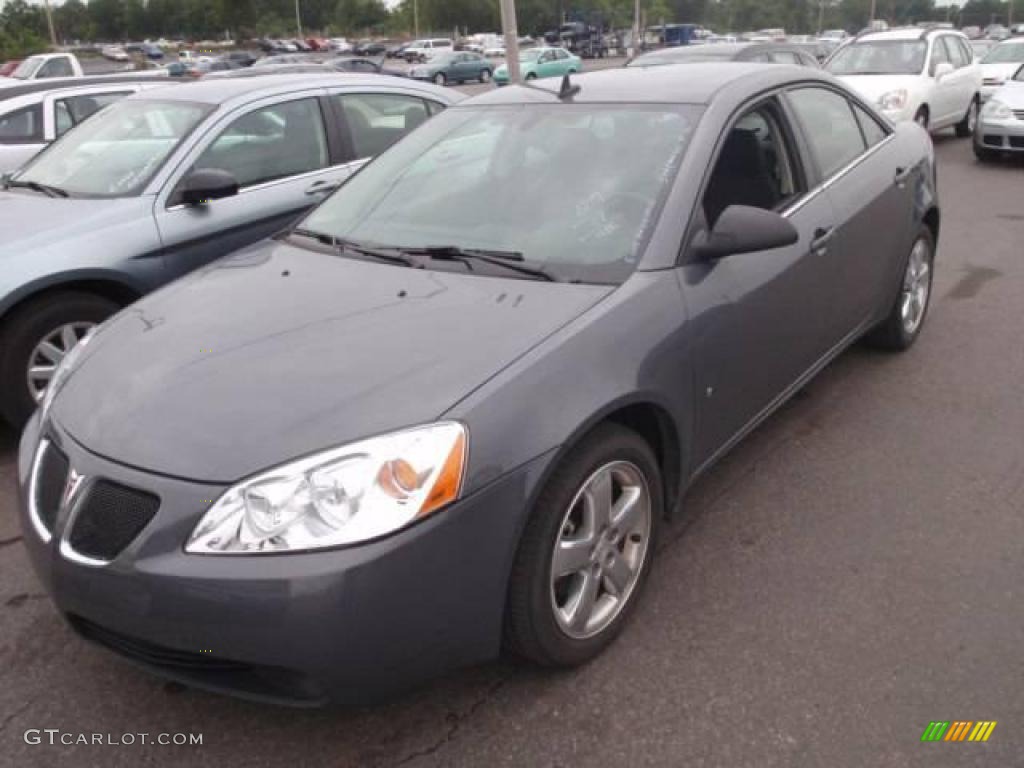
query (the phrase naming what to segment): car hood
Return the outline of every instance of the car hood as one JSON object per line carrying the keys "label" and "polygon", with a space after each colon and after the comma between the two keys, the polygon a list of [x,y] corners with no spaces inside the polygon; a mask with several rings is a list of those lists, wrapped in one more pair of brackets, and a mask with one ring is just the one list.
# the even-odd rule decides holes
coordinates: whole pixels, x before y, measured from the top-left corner
{"label": "car hood", "polygon": [[1024,109],[1024,82],[1011,81],[1006,83],[993,93],[993,97],[1013,110],[1019,110]]}
{"label": "car hood", "polygon": [[919,77],[915,75],[898,75],[848,75],[840,76],[840,80],[860,94],[863,98],[873,104],[883,95],[891,91],[902,89],[913,91],[919,82]]}
{"label": "car hood", "polygon": [[84,351],[77,366],[52,406],[52,417],[77,441],[94,453],[142,469],[193,480],[229,483],[296,457],[372,435],[435,420],[466,395],[546,337],[603,299],[613,288],[430,271],[354,260],[269,241],[229,256],[143,299],[106,323]]}
{"label": "car hood", "polygon": [[1021,68],[1022,64],[1018,62],[1016,63],[990,63],[981,65],[982,74],[985,79],[991,79],[1006,80],[1013,77],[1016,72]]}
{"label": "car hood", "polygon": [[0,272],[4,258],[20,256],[29,250],[64,247],[63,240],[76,237],[85,231],[95,231],[108,225],[122,222],[136,211],[151,211],[152,199],[140,197],[112,199],[52,198],[27,190],[20,190],[0,191]]}

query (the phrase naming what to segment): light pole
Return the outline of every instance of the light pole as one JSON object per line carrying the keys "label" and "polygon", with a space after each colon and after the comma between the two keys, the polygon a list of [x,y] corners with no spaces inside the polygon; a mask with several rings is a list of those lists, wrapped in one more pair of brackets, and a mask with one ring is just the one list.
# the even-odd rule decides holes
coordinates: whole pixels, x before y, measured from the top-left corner
{"label": "light pole", "polygon": [[640,37],[641,15],[641,9],[640,0],[635,0],[634,7],[634,21],[632,35],[632,45],[633,51],[632,55],[637,55],[642,51]]}
{"label": "light pole", "polygon": [[58,44],[49,0],[44,0],[44,6],[47,19],[50,37],[52,46],[56,48]]}
{"label": "light pole", "polygon": [[519,84],[520,78],[518,36],[515,0],[500,0],[501,20],[505,42],[506,64],[510,82]]}
{"label": "light pole", "polygon": [[876,10],[877,0],[871,0],[869,26],[872,26],[875,20],[876,14]]}
{"label": "light pole", "polygon": [[303,38],[301,18],[300,11],[300,4],[299,0],[295,0],[295,9],[298,38],[301,41]]}
{"label": "light pole", "polygon": [[413,0],[414,29],[414,37],[419,39],[419,25],[418,4],[418,0]]}

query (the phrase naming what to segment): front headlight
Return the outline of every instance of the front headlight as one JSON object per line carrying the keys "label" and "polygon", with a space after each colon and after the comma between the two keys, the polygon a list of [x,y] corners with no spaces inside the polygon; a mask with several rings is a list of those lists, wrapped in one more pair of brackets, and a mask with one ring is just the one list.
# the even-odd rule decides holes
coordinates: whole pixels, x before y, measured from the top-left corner
{"label": "front headlight", "polygon": [[983,116],[999,120],[1008,119],[1013,116],[1012,110],[1003,102],[995,98],[991,98],[984,106],[982,112]]}
{"label": "front headlight", "polygon": [[64,386],[77,365],[84,348],[94,335],[96,327],[86,333],[69,352],[67,352],[58,364],[40,403],[40,421],[45,420],[56,396]]}
{"label": "front headlight", "polygon": [[898,111],[906,108],[908,97],[908,92],[905,88],[884,93],[878,100],[878,104],[881,110],[886,111]]}
{"label": "front headlight", "polygon": [[459,498],[467,452],[467,433],[461,423],[442,422],[373,438],[323,452],[275,468],[236,485],[223,494],[201,519],[186,544],[185,551],[194,554],[253,554],[313,550],[362,542],[387,535],[431,514]]}

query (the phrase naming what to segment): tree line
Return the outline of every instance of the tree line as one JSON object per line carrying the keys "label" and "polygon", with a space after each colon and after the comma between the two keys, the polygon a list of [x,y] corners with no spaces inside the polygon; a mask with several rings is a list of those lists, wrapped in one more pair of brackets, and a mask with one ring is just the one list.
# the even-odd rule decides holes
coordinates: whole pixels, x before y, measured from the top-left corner
{"label": "tree line", "polygon": [[[52,9],[55,29],[59,42],[113,42],[148,39],[247,39],[261,36],[290,37],[296,36],[295,0],[68,0]],[[420,34],[450,34],[454,32],[500,31],[498,0],[403,0],[390,11],[383,0],[299,0],[301,22],[305,34],[410,36],[418,26]],[[782,27],[791,33],[814,33],[821,26],[856,31],[867,25],[872,0],[640,0],[646,25],[677,22],[701,23],[720,32]],[[520,34],[540,34],[555,27],[559,19],[569,18],[603,23],[616,29],[632,26],[634,0],[516,0]],[[875,0],[877,16],[895,24],[940,20],[983,26],[993,22],[1006,23],[1012,16],[1014,0],[969,0],[962,6],[936,6],[935,0]],[[0,59],[19,57],[45,48],[50,35],[43,7],[20,0],[7,0],[0,14]]]}

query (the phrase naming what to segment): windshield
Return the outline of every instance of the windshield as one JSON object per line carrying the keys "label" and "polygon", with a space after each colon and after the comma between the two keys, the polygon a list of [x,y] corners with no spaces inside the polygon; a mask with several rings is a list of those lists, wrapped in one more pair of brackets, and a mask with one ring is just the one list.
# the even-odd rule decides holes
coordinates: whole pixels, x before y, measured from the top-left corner
{"label": "windshield", "polygon": [[1024,42],[1014,42],[1001,44],[991,49],[981,62],[985,64],[994,63],[1015,63],[1024,62]]}
{"label": "windshield", "polygon": [[309,215],[300,228],[363,244],[409,248],[440,245],[520,253],[526,264],[541,267],[557,279],[599,283],[618,283],[632,272],[700,113],[696,107],[559,105],[453,108],[437,116],[371,163]]}
{"label": "windshield", "polygon": [[733,59],[737,52],[734,48],[718,49],[712,45],[707,46],[699,46],[684,52],[679,50],[643,55],[629,62],[626,66],[637,67],[658,66],[683,63],[713,62]]}
{"label": "windshield", "polygon": [[883,40],[854,43],[840,49],[828,62],[826,69],[834,75],[853,75],[918,74],[923,70],[927,52],[927,44],[920,40]]}
{"label": "windshield", "polygon": [[31,79],[43,64],[44,60],[38,57],[30,57],[22,62],[14,71],[11,75],[12,78],[23,79]]}
{"label": "windshield", "polygon": [[172,101],[138,100],[122,100],[99,112],[53,144],[26,167],[15,179],[20,182],[33,182],[59,188],[73,196],[92,197],[121,197],[139,194],[169,155],[212,109],[211,105]]}

